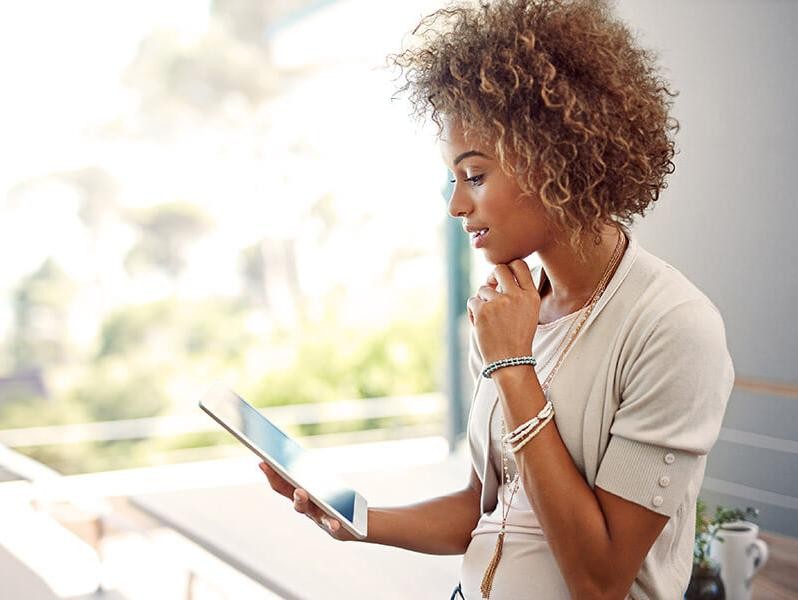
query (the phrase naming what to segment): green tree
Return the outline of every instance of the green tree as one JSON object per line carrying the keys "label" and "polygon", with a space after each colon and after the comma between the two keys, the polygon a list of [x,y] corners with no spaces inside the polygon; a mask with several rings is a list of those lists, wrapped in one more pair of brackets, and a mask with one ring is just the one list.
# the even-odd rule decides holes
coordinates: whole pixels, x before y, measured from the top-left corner
{"label": "green tree", "polygon": [[208,356],[220,362],[239,358],[251,341],[244,326],[245,308],[240,301],[210,299],[196,302],[176,301],[169,299],[146,304],[122,307],[108,316],[101,326],[97,356],[98,362],[112,358],[119,358],[128,363],[134,359],[146,363],[149,358],[157,363],[160,359],[155,351],[161,352],[165,351],[174,357],[174,364],[194,358]]}
{"label": "green tree", "polygon": [[443,348],[441,311],[417,317],[411,321],[399,320],[376,332],[330,326],[329,322],[306,323],[298,339],[292,342],[287,340],[271,343],[296,344],[297,349],[294,364],[288,368],[267,373],[252,395],[254,403],[259,406],[266,406],[296,403],[311,403],[354,398],[364,398],[432,392],[440,388]]}
{"label": "green tree", "polygon": [[160,271],[173,280],[178,278],[186,266],[186,250],[191,243],[210,230],[212,222],[200,209],[193,205],[181,202],[172,202],[129,213],[128,220],[138,228],[140,237],[138,241],[128,253],[125,263],[129,271],[145,268]]}
{"label": "green tree", "polygon": [[13,316],[13,330],[11,348],[14,370],[48,367],[64,363],[68,357],[69,343],[68,318],[71,301],[75,291],[74,284],[52,258],[47,258],[35,272],[21,280],[12,296]]}
{"label": "green tree", "polygon": [[150,417],[160,414],[168,408],[170,403],[161,383],[148,372],[126,373],[121,377],[115,374],[112,369],[96,368],[90,371],[72,392],[73,403],[81,406],[91,421],[104,421]]}

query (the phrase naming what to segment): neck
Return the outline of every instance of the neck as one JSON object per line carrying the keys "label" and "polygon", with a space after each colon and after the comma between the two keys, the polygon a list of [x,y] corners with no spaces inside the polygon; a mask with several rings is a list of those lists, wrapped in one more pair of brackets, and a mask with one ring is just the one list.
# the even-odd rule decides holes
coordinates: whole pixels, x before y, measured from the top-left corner
{"label": "neck", "polygon": [[[568,307],[572,310],[577,310],[588,300],[598,285],[609,264],[618,241],[618,236],[622,234],[619,227],[608,225],[602,227],[599,245],[592,240],[585,242],[585,260],[581,261],[575,252],[566,241],[560,241],[537,251],[548,283],[541,293],[541,297],[559,307]],[[627,242],[623,239],[621,250],[622,254]]]}

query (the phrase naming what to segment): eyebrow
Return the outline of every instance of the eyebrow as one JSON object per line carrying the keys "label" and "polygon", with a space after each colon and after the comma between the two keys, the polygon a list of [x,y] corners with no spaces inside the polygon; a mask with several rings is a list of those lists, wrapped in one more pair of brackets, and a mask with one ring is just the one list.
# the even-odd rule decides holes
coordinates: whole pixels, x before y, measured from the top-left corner
{"label": "eyebrow", "polygon": [[454,163],[454,167],[460,162],[465,159],[474,156],[478,156],[486,158],[490,158],[486,155],[478,151],[474,150],[470,150],[459,155],[455,158]]}

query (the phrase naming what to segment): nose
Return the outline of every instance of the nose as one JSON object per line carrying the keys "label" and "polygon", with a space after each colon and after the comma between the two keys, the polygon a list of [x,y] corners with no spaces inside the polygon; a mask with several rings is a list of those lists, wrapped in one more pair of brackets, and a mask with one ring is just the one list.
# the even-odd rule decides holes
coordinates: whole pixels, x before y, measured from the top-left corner
{"label": "nose", "polygon": [[455,218],[467,215],[472,209],[472,205],[471,201],[468,197],[456,183],[448,202],[448,213]]}

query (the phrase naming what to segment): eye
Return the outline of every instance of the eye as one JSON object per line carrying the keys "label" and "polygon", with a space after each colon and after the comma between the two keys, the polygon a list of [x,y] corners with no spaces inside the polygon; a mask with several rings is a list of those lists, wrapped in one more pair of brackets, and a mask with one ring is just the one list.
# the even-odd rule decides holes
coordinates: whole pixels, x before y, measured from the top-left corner
{"label": "eye", "polygon": [[[473,185],[471,186],[480,186],[484,178],[484,175],[476,175],[471,177],[463,179]],[[456,183],[456,179],[450,179],[449,182],[453,184]]]}

